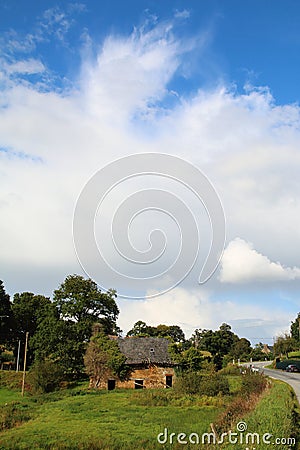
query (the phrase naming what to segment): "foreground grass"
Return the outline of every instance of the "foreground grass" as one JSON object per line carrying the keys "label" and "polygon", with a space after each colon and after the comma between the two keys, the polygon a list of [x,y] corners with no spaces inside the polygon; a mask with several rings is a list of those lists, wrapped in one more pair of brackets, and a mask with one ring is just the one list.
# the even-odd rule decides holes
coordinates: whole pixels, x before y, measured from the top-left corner
{"label": "foreground grass", "polygon": [[[246,433],[258,433],[260,440],[260,444],[255,440],[253,445],[251,443],[243,447],[255,448],[261,450],[266,450],[273,447],[277,450],[299,449],[300,429],[300,412],[296,397],[292,389],[286,384],[276,380],[272,380],[271,388],[265,393],[253,411],[249,414],[241,418],[239,421],[245,423],[247,430],[243,433],[239,433],[237,425],[233,431],[238,433],[240,439],[240,434],[242,434],[245,443]],[[213,448],[233,450],[239,448],[236,444],[229,445],[227,439],[227,445],[215,446]],[[271,435],[267,439],[271,443],[262,443],[263,434],[267,433]],[[297,441],[295,446],[289,438],[293,438]]]}
{"label": "foreground grass", "polygon": [[[214,399],[215,405],[210,405],[209,398],[194,400],[189,398],[173,400],[166,406],[156,406],[146,407],[143,403],[144,392],[127,391],[99,392],[84,393],[80,395],[63,398],[34,407],[32,402],[27,403],[32,406],[32,419],[18,427],[0,433],[0,449],[96,449],[118,450],[127,449],[155,449],[163,447],[157,441],[157,435],[167,429],[177,434],[183,432],[189,433],[196,432],[201,434],[207,431],[210,423],[214,421],[220,410],[226,404],[220,399]],[[170,395],[165,390],[157,396]],[[155,405],[159,403],[159,399],[152,399]],[[170,448],[183,448],[174,444]]]}
{"label": "foreground grass", "polygon": [[[212,397],[189,395],[181,395],[172,390],[156,390],[134,391],[128,390],[108,391],[89,391],[85,385],[72,389],[68,389],[43,396],[29,396],[22,398],[19,391],[11,391],[4,387],[0,388],[0,410],[5,418],[6,428],[10,426],[9,420],[13,419],[12,428],[3,430],[0,434],[0,450],[43,449],[127,450],[182,449],[234,449],[243,450],[248,449],[266,450],[275,446],[266,444],[254,445],[230,445],[225,438],[223,445],[185,445],[176,443],[176,438],[180,432],[188,436],[194,432],[201,438],[202,434],[210,431],[210,423],[218,423],[218,419],[231,403],[234,394],[239,392],[242,377],[228,376],[232,395]],[[295,407],[295,396],[289,387],[284,383],[272,381],[271,388],[267,390],[252,412],[239,419],[247,424],[247,433],[258,433],[261,437],[266,433],[272,434],[274,438],[284,438],[295,437],[299,428],[299,417]],[[157,443],[157,435],[168,428],[168,442],[164,445]],[[276,445],[277,450],[289,450],[289,445]],[[177,434],[170,445],[170,433]],[[231,429],[236,432],[235,426]]]}

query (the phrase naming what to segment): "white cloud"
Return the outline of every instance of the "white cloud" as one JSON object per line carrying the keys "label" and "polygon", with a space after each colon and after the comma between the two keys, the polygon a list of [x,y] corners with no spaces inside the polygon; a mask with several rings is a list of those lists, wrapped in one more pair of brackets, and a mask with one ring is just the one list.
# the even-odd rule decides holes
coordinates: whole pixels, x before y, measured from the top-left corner
{"label": "white cloud", "polygon": [[[72,216],[76,200],[83,186],[97,170],[118,157],[140,152],[153,151],[168,153],[185,158],[199,167],[212,181],[220,194],[226,214],[229,245],[222,260],[221,281],[235,284],[259,280],[283,281],[284,289],[288,289],[289,281],[299,278],[299,269],[294,267],[299,259],[300,235],[299,223],[300,211],[300,158],[299,105],[278,106],[267,90],[250,90],[241,95],[223,86],[210,90],[200,90],[186,99],[178,90],[175,96],[169,92],[169,83],[180,68],[185,52],[190,52],[196,42],[177,39],[170,21],[147,30],[139,29],[130,36],[108,36],[94,58],[84,52],[75,89],[62,90],[59,94],[51,82],[47,92],[40,92],[38,84],[23,84],[14,79],[1,90],[0,129],[0,168],[1,182],[0,205],[0,235],[2,279],[12,279],[10,289],[14,290],[12,268],[25,266],[24,287],[34,290],[38,266],[47,292],[54,290],[69,272],[81,271],[72,245]],[[234,301],[215,302],[213,293],[209,296],[202,290],[199,296],[194,286],[189,290],[177,290],[163,297],[141,302],[122,302],[121,326],[125,329],[140,319],[157,324],[161,322],[180,324],[190,333],[193,327],[217,327],[223,321],[263,318],[265,324],[275,320],[274,332],[279,323],[280,313],[273,310],[264,311],[255,306],[240,308]],[[23,58],[14,61],[12,69],[26,73],[42,70],[37,59]],[[26,51],[38,39],[28,36]],[[10,35],[16,49],[21,43],[17,36]],[[55,27],[64,19],[51,16]],[[208,286],[212,291],[218,282],[215,278]],[[234,240],[235,236],[243,236],[246,241]],[[53,272],[58,279],[53,286]],[[171,96],[173,103],[163,102]],[[145,291],[155,287],[147,284]],[[17,277],[23,277],[20,269]]]}
{"label": "white cloud", "polygon": [[129,331],[138,320],[142,320],[149,325],[156,326],[162,323],[169,325],[179,325],[185,333],[188,339],[196,329],[218,329],[223,322],[231,325],[233,331],[241,337],[249,337],[255,343],[262,341],[271,345],[273,337],[279,334],[283,329],[288,331],[290,322],[290,315],[282,308],[274,306],[272,313],[267,305],[234,301],[226,298],[222,301],[214,301],[211,296],[212,293],[205,289],[189,290],[179,287],[159,297],[139,301],[117,300],[121,310],[119,324],[125,333]]}
{"label": "white cloud", "polygon": [[27,75],[40,73],[45,71],[45,67],[41,61],[36,59],[30,58],[31,59],[24,60],[20,60],[10,64],[4,64],[4,68],[7,74],[29,74]]}
{"label": "white cloud", "polygon": [[176,10],[175,14],[174,15],[175,18],[180,19],[188,19],[190,16],[190,11],[186,9],[182,10]]}
{"label": "white cloud", "polygon": [[292,268],[284,267],[278,262],[272,262],[266,256],[261,254],[254,249],[253,245],[241,239],[237,238],[230,242],[224,252],[221,262],[220,282],[229,283],[252,283],[260,281],[267,282],[296,280],[300,278],[300,269],[296,267]]}

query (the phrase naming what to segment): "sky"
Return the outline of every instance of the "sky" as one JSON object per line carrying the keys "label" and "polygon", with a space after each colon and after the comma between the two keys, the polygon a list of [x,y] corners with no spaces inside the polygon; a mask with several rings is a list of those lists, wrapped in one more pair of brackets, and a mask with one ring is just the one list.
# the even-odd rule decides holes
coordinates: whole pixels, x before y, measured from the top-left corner
{"label": "sky", "polygon": [[[272,344],[275,337],[287,331],[299,311],[300,185],[299,177],[300,161],[300,57],[300,4],[295,0],[162,1],[99,1],[72,2],[0,0],[0,276],[9,294],[27,291],[51,296],[68,274],[92,275],[81,259],[73,235],[73,216],[81,193],[95,174],[104,175],[107,167],[113,167],[111,177],[118,181],[95,211],[93,222],[94,239],[111,273],[93,266],[93,277],[102,289],[115,288],[119,293],[119,325],[126,333],[138,319],[155,326],[161,323],[180,325],[188,338],[196,328],[215,329],[226,321],[238,335],[251,341]],[[127,170],[138,170],[138,163],[127,164],[128,157],[147,153],[162,154],[185,161],[206,176],[222,204],[227,225],[224,252],[217,269],[206,283],[199,284],[199,277],[213,237],[207,210],[180,179],[189,176],[189,168],[176,178],[142,174],[124,179]],[[140,256],[161,248],[151,264],[133,263],[116,248],[129,243]],[[195,248],[197,256],[184,278],[169,270],[183,250],[192,255]],[[146,209],[137,200],[136,193],[157,189],[164,194],[150,192],[151,208]],[[193,232],[184,233],[188,223],[189,210],[198,224],[199,240]],[[112,240],[113,218],[117,210],[119,219],[116,237]],[[126,273],[129,285],[121,284],[119,273]],[[136,210],[128,219],[129,200]],[[163,167],[166,173],[174,168],[171,163]],[[169,194],[182,202],[171,204]],[[157,173],[163,170],[156,155]],[[142,281],[137,287],[133,284],[138,276]],[[108,166],[119,159],[118,166]],[[174,214],[167,210],[173,204]],[[81,237],[84,249],[86,236]]]}

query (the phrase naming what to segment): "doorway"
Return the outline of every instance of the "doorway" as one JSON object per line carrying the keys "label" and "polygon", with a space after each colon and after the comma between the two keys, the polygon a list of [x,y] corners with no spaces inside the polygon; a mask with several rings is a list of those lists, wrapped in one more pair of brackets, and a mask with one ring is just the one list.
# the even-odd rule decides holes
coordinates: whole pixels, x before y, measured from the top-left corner
{"label": "doorway", "polygon": [[113,379],[109,379],[107,382],[107,388],[110,392],[110,390],[114,390],[116,386],[116,381]]}

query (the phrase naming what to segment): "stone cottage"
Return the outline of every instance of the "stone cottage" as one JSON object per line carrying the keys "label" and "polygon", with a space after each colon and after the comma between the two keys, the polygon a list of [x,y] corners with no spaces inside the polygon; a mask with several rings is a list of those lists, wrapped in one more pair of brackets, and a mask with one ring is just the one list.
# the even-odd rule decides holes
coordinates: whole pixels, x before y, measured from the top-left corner
{"label": "stone cottage", "polygon": [[116,377],[109,376],[101,381],[98,387],[110,390],[117,388],[129,388],[133,389],[154,388],[167,388],[172,387],[175,377],[175,373],[174,369],[176,365],[172,360],[168,350],[170,343],[169,339],[152,337],[127,337],[123,339],[119,337],[117,340],[120,351],[126,356],[126,365],[131,366],[131,372],[130,376],[126,381],[122,381]]}

